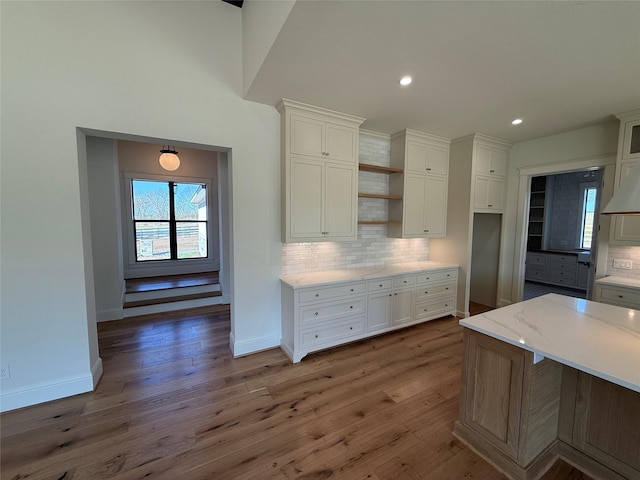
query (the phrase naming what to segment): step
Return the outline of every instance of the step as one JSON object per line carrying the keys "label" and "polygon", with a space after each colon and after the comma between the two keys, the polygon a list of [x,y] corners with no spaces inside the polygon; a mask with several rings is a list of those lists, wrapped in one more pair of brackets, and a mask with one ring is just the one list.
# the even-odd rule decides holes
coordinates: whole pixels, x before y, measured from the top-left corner
{"label": "step", "polygon": [[189,286],[166,289],[162,289],[148,290],[129,293],[126,293],[124,298],[125,306],[130,303],[134,302],[151,301],[169,301],[170,298],[194,295],[204,295],[212,293],[221,292],[220,284],[216,283],[196,286]]}
{"label": "step", "polygon": [[178,295],[174,295],[156,298],[151,298],[125,302],[124,309],[142,306],[161,304],[171,303],[204,298],[219,297],[223,295],[219,290],[217,291]]}
{"label": "step", "polygon": [[226,297],[221,295],[215,295],[215,296],[195,298],[196,299],[185,299],[162,303],[134,306],[123,309],[123,318],[128,318],[161,313],[205,307],[216,305],[228,304],[230,300]]}

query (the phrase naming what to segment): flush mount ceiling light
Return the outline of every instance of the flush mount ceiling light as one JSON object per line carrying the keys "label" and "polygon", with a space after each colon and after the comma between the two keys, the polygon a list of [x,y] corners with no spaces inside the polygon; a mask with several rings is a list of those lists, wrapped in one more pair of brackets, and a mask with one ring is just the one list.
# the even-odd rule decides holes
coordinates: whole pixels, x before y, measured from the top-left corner
{"label": "flush mount ceiling light", "polygon": [[401,86],[407,86],[411,84],[412,82],[412,77],[410,76],[405,76],[401,78],[399,82]]}
{"label": "flush mount ceiling light", "polygon": [[519,125],[523,123],[523,120],[519,118],[514,119],[511,123],[513,124],[511,125]]}
{"label": "flush mount ceiling light", "polygon": [[160,150],[161,154],[159,158],[159,163],[165,170],[172,171],[176,170],[180,165],[180,160],[174,147],[167,145],[166,148],[163,144],[163,148]]}

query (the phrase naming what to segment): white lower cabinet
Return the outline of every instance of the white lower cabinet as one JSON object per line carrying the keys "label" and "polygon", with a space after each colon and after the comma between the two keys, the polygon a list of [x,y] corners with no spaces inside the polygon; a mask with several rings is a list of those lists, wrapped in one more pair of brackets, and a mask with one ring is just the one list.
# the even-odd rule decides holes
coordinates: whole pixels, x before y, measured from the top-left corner
{"label": "white lower cabinet", "polygon": [[455,314],[457,267],[437,270],[369,279],[365,281],[333,282],[329,285],[317,284],[296,288],[282,283],[282,348],[295,364],[309,353],[440,317]]}

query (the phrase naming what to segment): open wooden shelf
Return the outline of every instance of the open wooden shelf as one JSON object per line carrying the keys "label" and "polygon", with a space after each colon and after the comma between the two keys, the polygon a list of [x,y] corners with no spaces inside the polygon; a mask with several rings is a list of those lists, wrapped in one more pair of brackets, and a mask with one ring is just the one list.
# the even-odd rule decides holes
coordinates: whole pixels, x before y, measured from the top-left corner
{"label": "open wooden shelf", "polygon": [[375,165],[360,163],[359,166],[359,170],[364,171],[375,173],[390,174],[398,173],[402,173],[403,169],[394,168]]}
{"label": "open wooden shelf", "polygon": [[358,221],[358,225],[401,225],[401,222],[391,221],[385,221],[381,220],[379,221]]}
{"label": "open wooden shelf", "polygon": [[390,195],[380,194],[364,193],[360,192],[357,197],[366,198],[386,199],[397,200],[402,200],[403,197],[400,195]]}

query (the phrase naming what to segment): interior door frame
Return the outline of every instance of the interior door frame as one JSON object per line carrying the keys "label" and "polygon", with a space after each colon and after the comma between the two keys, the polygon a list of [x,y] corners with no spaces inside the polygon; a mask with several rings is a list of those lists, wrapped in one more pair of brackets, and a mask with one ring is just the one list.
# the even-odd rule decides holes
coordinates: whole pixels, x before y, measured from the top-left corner
{"label": "interior door frame", "polygon": [[[616,155],[589,157],[566,161],[561,163],[518,168],[519,179],[516,230],[516,236],[512,282],[512,290],[515,294],[514,302],[519,302],[523,300],[526,253],[526,242],[528,225],[531,182],[532,177],[601,169],[603,173],[603,186],[601,190],[600,205],[604,205],[612,197],[615,172]],[[608,216],[599,215],[598,228],[596,277],[590,279],[592,289],[594,280],[606,272],[606,264],[611,222]]]}

